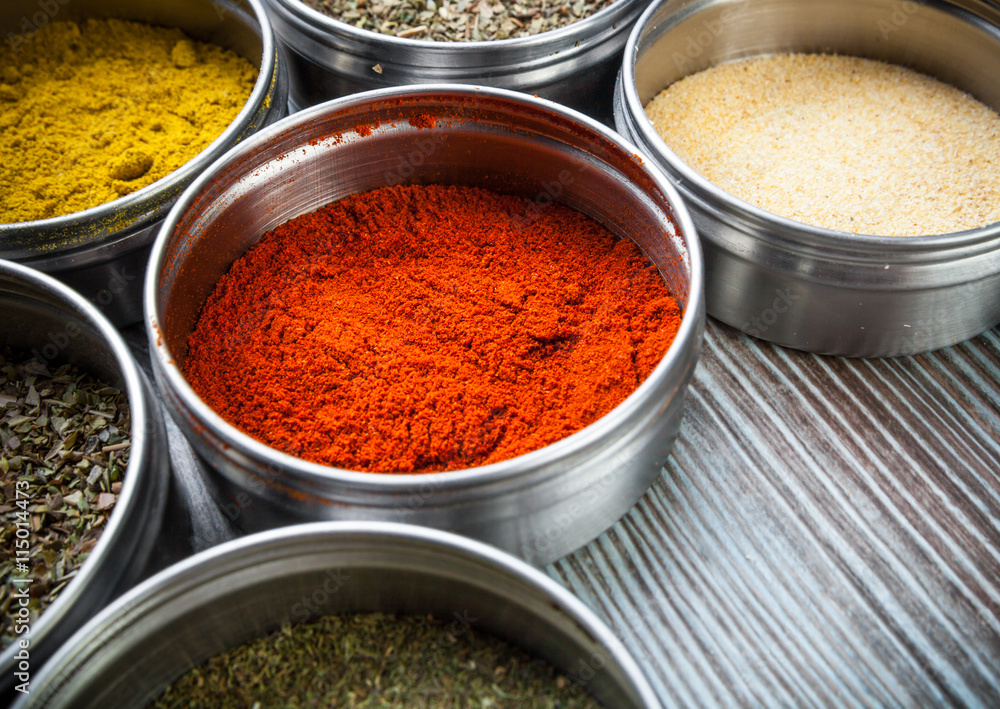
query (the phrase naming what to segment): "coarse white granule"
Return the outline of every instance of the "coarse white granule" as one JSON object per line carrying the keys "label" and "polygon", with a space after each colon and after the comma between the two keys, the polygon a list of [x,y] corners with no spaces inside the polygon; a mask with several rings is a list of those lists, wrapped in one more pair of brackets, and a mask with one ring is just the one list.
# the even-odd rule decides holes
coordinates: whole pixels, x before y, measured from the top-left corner
{"label": "coarse white granule", "polygon": [[689,76],[666,88],[645,107],[646,114],[666,144],[694,169],[728,193],[774,213],[811,225],[855,233],[908,236],[949,233],[1000,222],[1000,115],[952,86],[905,68],[881,62],[846,56],[806,54],[780,54],[723,64]]}

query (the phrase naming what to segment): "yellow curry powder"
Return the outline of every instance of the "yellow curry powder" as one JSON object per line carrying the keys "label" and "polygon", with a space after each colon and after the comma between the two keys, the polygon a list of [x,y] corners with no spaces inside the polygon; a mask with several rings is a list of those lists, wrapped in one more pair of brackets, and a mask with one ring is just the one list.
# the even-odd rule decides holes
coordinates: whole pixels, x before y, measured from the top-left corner
{"label": "yellow curry powder", "polygon": [[98,206],[152,184],[185,164],[218,137],[240,112],[255,84],[258,70],[245,59],[231,51],[187,38],[180,30],[155,27],[139,23],[110,19],[52,23],[18,51],[0,47],[0,223],[12,223],[55,217]]}

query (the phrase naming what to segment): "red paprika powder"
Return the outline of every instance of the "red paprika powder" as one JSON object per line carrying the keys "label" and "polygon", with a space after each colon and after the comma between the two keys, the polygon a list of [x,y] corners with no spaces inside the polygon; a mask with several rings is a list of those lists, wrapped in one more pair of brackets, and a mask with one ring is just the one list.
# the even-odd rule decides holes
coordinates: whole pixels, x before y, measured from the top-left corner
{"label": "red paprika powder", "polygon": [[208,405],[237,428],[275,448],[310,461],[358,471],[400,473],[447,471],[492,463],[533,451],[580,430],[617,406],[648,376],[667,350],[680,324],[681,310],[654,267],[631,241],[618,239],[589,217],[561,205],[550,205],[532,220],[524,218],[524,201],[478,189],[452,186],[403,186],[350,196],[272,230],[233,265],[208,299],[188,343],[184,374]]}

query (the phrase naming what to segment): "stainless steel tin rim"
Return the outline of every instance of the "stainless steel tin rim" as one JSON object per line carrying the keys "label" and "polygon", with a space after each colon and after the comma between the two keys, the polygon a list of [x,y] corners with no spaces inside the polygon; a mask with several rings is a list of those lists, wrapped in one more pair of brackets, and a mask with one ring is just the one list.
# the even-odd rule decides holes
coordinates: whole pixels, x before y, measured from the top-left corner
{"label": "stainless steel tin rim", "polygon": [[565,26],[526,37],[462,42],[444,42],[414,38],[403,38],[359,28],[328,16],[308,6],[300,0],[268,0],[279,11],[291,18],[295,18],[300,26],[309,28],[317,41],[325,42],[328,35],[363,44],[375,42],[385,46],[387,59],[393,61],[409,58],[412,48],[417,47],[440,61],[441,68],[457,68],[453,57],[465,55],[472,66],[480,64],[488,65],[495,56],[519,49],[527,53],[541,50],[549,62],[563,61],[565,57],[559,57],[556,48],[572,47],[578,40],[586,39],[596,26],[614,25],[627,19],[635,3],[628,0],[618,0],[596,13]]}
{"label": "stainless steel tin rim", "polygon": [[[171,619],[158,617],[164,612],[176,614],[205,603],[207,597],[219,597],[231,592],[226,579],[246,571],[239,581],[241,593],[261,583],[261,574],[252,572],[263,564],[278,563],[295,570],[298,558],[323,554],[335,559],[339,544],[369,542],[420,545],[439,557],[453,557],[481,564],[533,590],[546,599],[545,612],[569,618],[607,657],[602,660],[616,664],[640,706],[651,708],[662,706],[642,670],[608,627],[578,598],[541,572],[491,546],[450,533],[416,526],[386,522],[319,522],[262,532],[218,546],[186,559],[152,577],[105,609],[68,641],[33,680],[39,688],[16,704],[19,708],[38,706],[73,706],[74,695],[86,690],[87,677],[95,672],[87,664],[96,661],[125,629],[144,622],[164,626]],[[462,580],[473,586],[482,584],[476,577]]]}
{"label": "stainless steel tin rim", "polygon": [[[614,96],[615,125],[665,171],[686,200],[704,241],[708,314],[756,338],[819,354],[859,357],[886,357],[917,354],[956,344],[995,326],[1000,319],[1000,223],[949,234],[891,237],[848,233],[806,225],[780,217],[738,200],[698,175],[664,144],[646,117],[642,103],[682,77],[723,62],[778,52],[839,53],[901,64],[938,78],[974,95],[991,107],[1000,107],[1000,92],[993,78],[1000,69],[1000,8],[983,0],[934,0],[903,4],[890,0],[659,0],[648,7],[629,36]],[[896,12],[904,19],[883,30]]]}
{"label": "stainless steel tin rim", "polygon": [[[52,218],[26,222],[0,224],[0,256],[9,259],[45,259],[47,270],[63,267],[62,261],[76,259],[79,249],[96,250],[90,261],[122,250],[135,248],[128,237],[163,216],[174,199],[183,192],[192,179],[245,135],[257,115],[268,107],[278,79],[278,52],[273,32],[261,0],[239,0],[251,8],[254,19],[259,26],[262,40],[262,58],[257,81],[245,105],[225,131],[200,153],[180,168],[157,182],[128,195],[83,211]],[[228,12],[238,12],[235,7]]]}
{"label": "stainless steel tin rim", "polygon": [[[604,434],[637,408],[646,391],[655,387],[657,381],[682,358],[684,345],[699,338],[703,326],[704,290],[701,247],[695,237],[687,245],[687,260],[691,268],[689,300],[685,308],[681,326],[669,350],[648,378],[621,404],[596,422],[560,441],[510,460],[464,470],[418,474],[390,474],[359,472],[312,463],[276,450],[241,432],[207,407],[181,374],[174,355],[158,333],[162,330],[156,304],[157,283],[151,277],[145,285],[144,307],[152,354],[170,385],[164,395],[180,399],[180,409],[194,417],[196,426],[203,427],[233,450],[247,450],[260,459],[272,458],[310,484],[319,485],[332,481],[341,481],[361,490],[400,494],[413,490],[416,485],[430,485],[440,490],[461,491],[479,483],[503,481],[515,486],[519,478],[535,473],[539,467],[586,447],[588,442]],[[149,266],[150,275],[162,272],[169,237],[199,191],[213,180],[213,174],[226,164],[254,152],[276,134],[299,122],[303,122],[336,106],[344,107],[361,104],[374,97],[424,96],[448,93],[457,95],[495,97],[545,108],[573,118],[633,154],[638,155],[640,150],[600,123],[580,113],[546,100],[503,89],[451,84],[428,84],[416,86],[385,88],[339,99],[296,113],[246,141],[203,173],[177,202],[167,217],[154,245]],[[682,234],[695,235],[695,227],[678,192],[655,167],[643,162],[643,169],[670,200]]]}
{"label": "stainless steel tin rim", "polygon": [[551,98],[585,112],[610,125],[614,78],[629,30],[645,6],[646,0],[618,0],[605,8],[566,26],[525,37],[469,42],[454,42],[398,37],[355,27],[312,9],[299,0],[266,0],[280,44],[286,49],[290,62],[290,102],[298,109],[352,93],[390,86],[445,82],[490,85]]}
{"label": "stainless steel tin rim", "polygon": [[[626,44],[623,68],[619,75],[616,93],[616,121],[627,126],[626,135],[662,157],[658,162],[678,185],[685,199],[699,204],[707,211],[715,212],[717,218],[736,224],[741,220],[768,225],[781,235],[775,238],[782,242],[782,246],[812,254],[819,253],[829,256],[834,252],[849,260],[869,255],[894,261],[911,262],[953,257],[948,251],[962,252],[966,255],[995,250],[1000,233],[1000,222],[980,228],[952,233],[916,236],[881,236],[832,230],[795,221],[770,212],[725,192],[693,169],[676,154],[659,135],[648,120],[639,120],[645,113],[634,79],[641,39],[651,20],[670,0],[658,0],[648,6],[637,22]],[[653,34],[658,37],[684,18],[674,15],[655,27]],[[1000,29],[991,28],[997,35],[1000,42]]]}
{"label": "stainless steel tin rim", "polygon": [[[127,564],[145,564],[147,558],[111,559],[112,547],[122,544],[123,535],[135,535],[126,541],[140,546],[152,544],[159,530],[167,488],[169,469],[162,454],[157,457],[157,444],[165,440],[165,430],[147,381],[139,370],[119,333],[97,309],[78,293],[50,276],[20,264],[0,260],[0,282],[7,279],[26,284],[56,301],[79,318],[98,335],[112,356],[123,381],[122,388],[129,402],[131,423],[130,457],[116,505],[97,543],[73,580],[31,626],[29,636],[32,658],[42,658],[56,648],[48,646],[54,641],[62,642],[66,629],[59,627],[99,586],[105,603],[118,579],[128,574],[136,576],[143,568],[129,568]],[[18,646],[16,642],[3,651],[0,662],[4,675],[1,685],[11,681]],[[130,526],[137,523],[145,530],[136,535]]]}

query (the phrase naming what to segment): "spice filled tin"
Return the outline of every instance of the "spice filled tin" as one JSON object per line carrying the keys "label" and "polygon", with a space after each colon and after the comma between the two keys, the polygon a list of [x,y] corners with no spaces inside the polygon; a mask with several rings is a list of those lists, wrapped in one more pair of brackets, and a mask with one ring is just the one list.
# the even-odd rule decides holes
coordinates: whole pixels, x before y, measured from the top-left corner
{"label": "spice filled tin", "polygon": [[[994,110],[1000,109],[1000,11],[994,3],[966,0],[926,3],[873,0],[826,1],[742,0],[667,0],[651,4],[630,35],[615,95],[616,127],[637,144],[670,176],[690,207],[705,248],[708,315],[765,340],[816,353],[852,356],[889,356],[913,354],[951,345],[983,332],[1000,321],[1000,223],[952,233],[917,236],[878,236],[814,227],[772,213],[735,197],[704,178],[665,144],[646,115],[643,107],[669,85],[694,73],[732,61],[778,53],[803,53],[854,56],[906,67],[958,88]],[[948,184],[920,186],[941,193]]]}
{"label": "spice filled tin", "polygon": [[[638,665],[603,622],[567,590],[531,567],[487,545],[444,532],[394,523],[335,522],[303,525],[261,533],[222,545],[187,559],[154,576],[115,603],[77,634],[38,675],[37,688],[15,707],[68,707],[145,706],[186,670],[265,633],[323,615],[369,612],[440,617],[455,637],[467,632],[493,634],[552,664],[604,706],[618,709],[661,706]],[[364,653],[368,648],[363,644],[343,651]],[[369,692],[375,677],[366,677]]]}
{"label": "spice filled tin", "polygon": [[[123,196],[74,212],[53,216],[32,216],[0,224],[0,257],[22,263],[53,275],[81,292],[118,326],[141,320],[141,295],[150,246],[166,212],[192,179],[236,143],[287,114],[287,77],[265,11],[258,0],[218,1],[112,3],[101,0],[78,0],[47,4],[29,0],[11,0],[0,5],[0,35],[13,62],[0,77],[0,91],[5,95],[2,120],[9,126],[51,125],[33,112],[44,100],[22,108],[25,81],[43,71],[54,71],[53,87],[71,77],[57,65],[49,70],[28,60],[33,53],[54,63],[57,56],[68,66],[87,71],[75,52],[96,51],[103,60],[114,59],[114,39],[85,50],[70,35],[86,37],[88,20],[137,22],[164,31],[179,29],[190,39],[234,52],[258,72],[244,104],[232,120],[207,146],[169,174],[142,188],[122,187]],[[156,116],[139,118],[129,112],[116,126],[104,123],[91,135],[74,138],[96,149],[106,145],[133,145],[120,155],[110,156],[108,164],[98,162],[80,178],[110,170],[113,176],[126,182],[151,164],[154,171],[165,156],[144,145],[144,135],[170,129],[174,120],[190,124],[211,109],[211,101],[182,103],[190,85],[173,91],[175,104]],[[137,81],[137,85],[109,88],[104,96],[78,92],[76,114],[81,122],[109,108],[154,91],[148,81]],[[188,43],[167,56],[179,66],[210,61],[194,55]],[[56,28],[68,38],[51,51],[36,50]],[[75,195],[92,187],[70,187],[69,176],[62,176],[62,185],[44,189],[63,189]],[[186,137],[163,143],[175,149]],[[28,133],[23,139],[25,146],[37,139]],[[133,37],[138,52],[144,51],[142,43]],[[84,170],[82,161],[71,169]],[[218,80],[206,74],[209,84]],[[49,133],[66,134],[53,128]],[[118,81],[101,70],[110,81]]]}
{"label": "spice filled tin", "polygon": [[[276,33],[290,61],[290,100],[293,108],[302,108],[359,91],[412,84],[451,83],[477,84],[520,91],[555,100],[610,124],[612,119],[611,93],[627,34],[647,3],[642,0],[618,0],[565,26],[528,36],[478,41],[436,41],[423,38],[427,33],[400,36],[363,29],[320,12],[301,0],[266,0]],[[415,3],[414,7],[431,8],[432,12],[444,17],[492,15],[491,2],[461,2]],[[417,25],[433,27],[434,20]],[[563,6],[568,17],[571,6]]]}
{"label": "spice filled tin", "polygon": [[[135,364],[123,340],[110,323],[80,295],[55,279],[21,265],[0,260],[0,349],[34,357],[26,397],[4,396],[2,403],[2,462],[5,527],[5,612],[15,639],[0,654],[2,696],[12,699],[19,684],[35,690],[34,680],[46,657],[113,598],[136,583],[146,569],[161,531],[170,475],[164,421],[149,382]],[[87,463],[109,440],[96,434],[92,446],[67,411],[47,400],[56,396],[42,384],[67,364],[124,394],[130,422],[127,443],[129,455],[120,484],[92,494],[99,477],[85,489],[79,483],[96,469]],[[42,430],[62,437],[63,446],[38,461],[28,442],[43,435]],[[63,550],[86,555],[79,544],[90,538],[89,528],[104,525],[96,542],[76,572]],[[47,530],[58,525],[67,538],[42,547],[28,530]],[[85,389],[74,380],[59,399],[64,401]],[[110,514],[97,511],[108,508],[109,490],[118,491]],[[11,361],[0,374],[6,393]],[[47,602],[36,619],[29,610]],[[107,449],[119,451],[127,445],[113,442]],[[97,428],[96,421],[88,421],[87,431]],[[83,467],[67,474],[65,466]],[[86,522],[94,514],[102,519]]]}
{"label": "spice filled tin", "polygon": [[[679,430],[685,393],[699,354],[704,322],[700,249],[684,207],[665,180],[614,133],[590,119],[551,102],[499,89],[440,85],[378,90],[334,101],[294,115],[239,147],[200,179],[176,206],[154,247],[146,293],[147,317],[154,371],[165,400],[204,465],[219,504],[238,529],[251,532],[296,522],[341,519],[404,521],[455,531],[496,545],[536,564],[548,563],[591,540],[621,518],[657,477]],[[544,212],[553,200],[577,209],[617,236],[631,239],[659,271],[659,278],[684,310],[677,333],[665,355],[656,355],[651,373],[618,405],[586,427],[551,444],[500,462],[431,473],[365,472],[309,461],[265,444],[224,419],[195,390],[185,371],[190,336],[207,300],[231,265],[270,229],[345,197],[390,185],[409,186],[429,182],[513,194],[528,217]],[[281,258],[261,261],[277,275],[290,273]],[[315,355],[291,355],[282,367],[308,365]],[[324,403],[303,400],[302,416],[317,416]],[[220,322],[216,329],[219,339],[244,323]],[[399,416],[402,429],[413,426],[422,412]],[[293,415],[282,407],[265,406],[264,416],[281,411],[282,421]],[[361,358],[365,369],[377,361]],[[356,445],[372,443],[362,434]],[[486,341],[482,351],[496,350]],[[491,290],[504,284],[482,284]]]}

